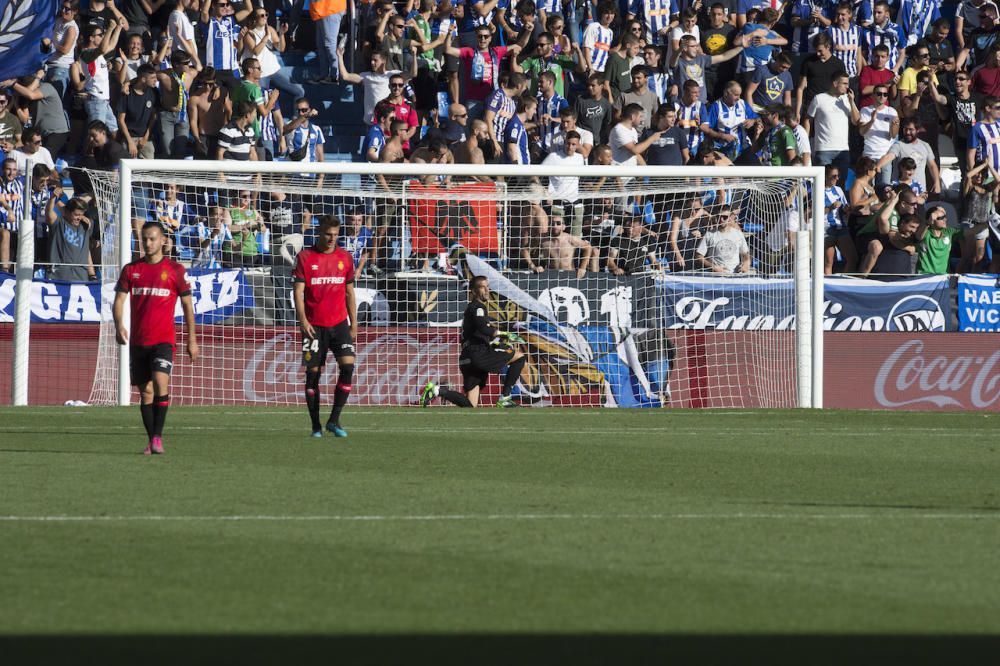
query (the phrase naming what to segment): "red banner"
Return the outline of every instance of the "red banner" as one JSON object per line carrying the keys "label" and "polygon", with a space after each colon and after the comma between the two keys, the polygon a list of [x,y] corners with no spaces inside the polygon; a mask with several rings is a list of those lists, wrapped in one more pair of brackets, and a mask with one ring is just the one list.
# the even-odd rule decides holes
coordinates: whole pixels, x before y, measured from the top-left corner
{"label": "red banner", "polygon": [[496,185],[489,183],[468,183],[446,188],[435,185],[425,185],[414,180],[407,187],[412,252],[419,255],[433,255],[446,251],[457,242],[474,253],[499,253],[497,218]]}

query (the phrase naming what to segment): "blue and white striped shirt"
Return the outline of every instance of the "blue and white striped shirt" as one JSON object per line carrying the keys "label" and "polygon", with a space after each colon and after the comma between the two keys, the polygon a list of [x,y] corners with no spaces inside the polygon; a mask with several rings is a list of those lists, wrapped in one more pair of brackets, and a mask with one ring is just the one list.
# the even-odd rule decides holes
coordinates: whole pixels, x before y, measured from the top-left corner
{"label": "blue and white striped shirt", "polygon": [[940,0],[901,0],[897,18],[906,40],[905,46],[914,45],[928,33],[932,22],[940,18]]}
{"label": "blue and white striped shirt", "polygon": [[240,29],[233,16],[226,16],[219,19],[210,16],[208,23],[203,24],[205,35],[205,64],[209,65],[220,71],[229,71],[237,73],[239,69],[239,64],[235,44]]}
{"label": "blue and white striped shirt", "polygon": [[[846,224],[843,216],[846,212],[848,208],[848,200],[843,190],[838,186],[825,188],[824,197],[824,206],[826,210],[826,227],[827,231],[846,229]],[[840,202],[840,206],[836,208],[833,207],[836,202]]]}
{"label": "blue and white striped shirt", "polygon": [[640,5],[640,13],[644,23],[648,42],[658,45],[664,45],[668,43],[669,29],[662,35],[660,31],[669,28],[671,14],[676,14],[680,11],[676,0],[641,0],[641,5],[638,1],[634,5]]}
{"label": "blue and white striped shirt", "polygon": [[[536,96],[538,103],[536,114],[536,119],[543,149],[547,152],[551,151],[552,143],[556,130],[560,127],[559,118],[559,114],[562,109],[568,106],[567,100],[556,93],[550,98],[546,100],[540,91]],[[550,116],[550,120],[547,124],[542,122],[542,117],[546,115]]]}
{"label": "blue and white striped shirt", "polygon": [[669,102],[669,97],[670,75],[662,72],[654,72],[651,76],[647,78],[648,88],[656,94],[657,98],[661,104]]}
{"label": "blue and white striped shirt", "polygon": [[834,55],[840,59],[844,64],[848,76],[852,78],[857,77],[859,73],[859,64],[856,50],[842,51],[835,49],[839,46],[860,46],[862,42],[862,30],[856,25],[852,24],[848,29],[842,29],[835,25],[831,25],[827,30],[834,44]]}
{"label": "blue and white striped shirt", "polygon": [[49,226],[47,216],[47,206],[49,201],[52,196],[52,189],[48,187],[44,187],[39,191],[34,191],[31,196],[32,208],[32,212],[35,224],[35,238],[40,239],[47,238],[49,233]]}
{"label": "blue and white striped shirt", "polygon": [[545,12],[547,16],[554,14],[561,14],[562,10],[562,4],[561,0],[536,0],[536,6],[537,10]]}
{"label": "blue and white striped shirt", "polygon": [[889,50],[888,69],[893,69],[899,60],[901,38],[899,26],[888,20],[884,27],[873,23],[864,33],[864,45],[866,49],[866,58],[870,63],[872,59],[874,47],[884,44]]}
{"label": "blue and white striped shirt", "polygon": [[1000,122],[979,122],[974,124],[969,133],[968,148],[976,150],[976,161],[981,162],[988,159],[994,170],[1000,170]]}
{"label": "blue and white striped shirt", "polygon": [[609,51],[613,43],[613,33],[611,29],[605,28],[596,21],[587,26],[583,36],[583,47],[591,49],[590,60],[591,58],[591,68],[596,72],[603,72],[606,67],[609,55]]}
{"label": "blue and white striped shirt", "polygon": [[497,89],[491,95],[486,105],[487,110],[492,110],[495,114],[493,120],[493,128],[497,139],[502,141],[506,127],[511,118],[516,114],[516,102],[507,96],[502,89]]}
{"label": "blue and white striped shirt", "polygon": [[738,99],[733,106],[726,105],[722,98],[710,105],[706,118],[702,121],[717,131],[729,134],[737,138],[735,142],[727,143],[719,140],[715,140],[715,148],[719,150],[729,158],[735,160],[748,145],[749,141],[743,123],[748,120],[757,118],[757,115],[744,99]]}
{"label": "blue and white striped shirt", "polygon": [[200,222],[197,226],[197,237],[200,243],[206,240],[210,241],[207,247],[201,249],[194,263],[196,268],[222,269],[222,253],[226,244],[233,242],[233,237],[229,228],[223,225],[219,233],[213,237],[211,228]]}
{"label": "blue and white striped shirt", "polygon": [[[0,195],[7,204],[6,206],[0,206],[0,227],[12,231],[17,231],[24,214],[23,182],[20,178],[16,178],[8,182],[0,182]],[[7,212],[9,207],[10,213]]]}
{"label": "blue and white striped shirt", "polygon": [[704,139],[704,135],[700,128],[701,123],[707,118],[707,106],[705,102],[698,100],[690,105],[685,105],[681,102],[676,103],[675,107],[677,111],[677,125],[687,131],[688,135],[687,144],[691,155],[697,154],[699,148]]}
{"label": "blue and white striped shirt", "polygon": [[307,125],[300,125],[286,135],[286,145],[289,153],[300,149],[308,144],[306,155],[301,162],[317,162],[317,157],[316,150],[317,146],[325,144],[325,139],[322,132],[319,127],[309,122]]}

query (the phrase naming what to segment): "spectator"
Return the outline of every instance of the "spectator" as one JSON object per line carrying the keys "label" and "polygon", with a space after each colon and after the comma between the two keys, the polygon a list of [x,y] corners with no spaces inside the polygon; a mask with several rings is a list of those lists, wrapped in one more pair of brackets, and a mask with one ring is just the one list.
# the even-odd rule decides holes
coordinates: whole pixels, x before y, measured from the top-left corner
{"label": "spectator", "polygon": [[194,143],[195,157],[202,159],[216,159],[219,133],[226,124],[233,107],[227,91],[217,83],[215,69],[209,66],[203,69],[192,83],[188,103],[191,137]]}
{"label": "spectator", "polygon": [[863,40],[861,28],[854,24],[852,8],[850,2],[843,2],[836,7],[834,24],[827,28],[827,32],[830,36],[833,43],[833,53],[844,65],[846,71],[852,82],[856,82],[862,67],[866,64],[861,49],[861,45]]}
{"label": "spectator", "polygon": [[[698,24],[698,18],[697,11],[692,7],[687,7],[681,13],[679,19],[679,25],[670,29],[669,25],[663,27],[669,31],[669,41],[667,41],[668,51],[668,60],[672,53],[680,48],[680,41],[686,34],[694,37],[697,42],[701,43],[701,35]],[[654,46],[663,42],[662,36],[657,30],[653,42],[649,42]],[[651,17],[652,21],[657,19]]]}
{"label": "spectator", "polygon": [[338,245],[343,248],[351,255],[355,269],[355,274],[367,278],[373,237],[370,227],[366,225],[364,212],[363,208],[355,208],[347,211],[347,223],[338,238]]}
{"label": "spectator", "polygon": [[646,44],[642,49],[641,57],[647,69],[647,82],[649,90],[652,91],[657,101],[657,106],[671,101],[672,82],[669,73],[664,71],[661,61],[661,53],[658,46]]}
{"label": "spectator", "polygon": [[917,76],[917,88],[914,93],[903,98],[901,110],[901,115],[905,118],[915,118],[920,126],[921,138],[929,144],[935,156],[935,162],[939,161],[939,152],[938,141],[940,124],[947,120],[948,102],[947,98],[931,83],[933,74],[929,71],[922,71]]}
{"label": "spectator", "polygon": [[63,193],[61,183],[56,174],[43,164],[36,164],[32,170],[31,189],[31,202],[35,228],[35,262],[36,266],[48,264],[49,260],[49,241],[51,233],[51,226],[61,214]]}
{"label": "spectator", "polygon": [[159,103],[158,112],[160,144],[160,156],[181,159],[188,155],[191,128],[190,117],[190,95],[195,75],[189,55],[181,50],[175,50],[170,57],[171,68],[162,69],[155,74],[159,93],[157,97]]}
{"label": "spectator", "polygon": [[739,83],[731,81],[726,86],[722,97],[709,107],[707,116],[701,125],[701,131],[709,138],[714,140],[714,148],[719,151],[735,162],[751,144],[746,130],[756,124],[757,115],[746,101],[741,98],[742,91]]}
{"label": "spectator", "polygon": [[131,26],[128,20],[115,4],[113,0],[89,0],[86,8],[79,13],[78,23],[83,31],[92,26],[106,31],[110,26],[112,21],[118,22],[126,33],[130,32]]}
{"label": "spectator", "polygon": [[[737,34],[735,21],[730,22],[729,17],[735,18],[735,12],[728,14],[725,5],[716,1],[708,10],[708,25],[701,30],[701,47],[705,55],[712,57],[723,55],[734,46],[734,38]],[[713,60],[707,64],[703,73],[703,80],[699,82],[713,99],[722,94],[722,85],[735,78],[737,61],[730,59],[717,62]],[[674,61],[668,57],[668,63]],[[676,81],[680,86],[684,82]]]}
{"label": "spectator", "polygon": [[[88,127],[83,159],[80,164],[85,168],[108,171],[116,170],[120,161],[128,156],[124,148],[116,141],[112,140],[110,128],[101,121],[93,121]],[[73,170],[71,175],[75,195],[79,197],[93,193],[93,184],[83,171]]]}
{"label": "spectator", "polygon": [[231,92],[232,102],[235,106],[243,102],[251,103],[257,111],[252,126],[254,132],[255,140],[259,140],[261,136],[262,120],[269,116],[276,106],[280,94],[279,90],[270,90],[266,97],[260,85],[261,64],[256,58],[248,58],[241,64],[243,77],[236,87]]}
{"label": "spectator", "polygon": [[583,55],[583,65],[588,72],[604,73],[607,66],[614,37],[611,25],[618,13],[617,5],[614,1],[605,0],[596,6],[594,21],[588,25],[583,35],[582,51]]}
{"label": "spectator", "polygon": [[122,91],[126,91],[130,82],[134,80],[137,75],[138,69],[142,64],[150,63],[154,64],[154,71],[159,68],[170,46],[169,37],[164,41],[163,46],[159,52],[152,56],[144,50],[143,39],[139,34],[132,34],[125,37],[126,47],[118,50],[118,56],[110,63],[111,69],[114,73],[118,88]]}
{"label": "spectator", "polygon": [[919,123],[913,118],[907,118],[901,122],[901,139],[892,144],[888,152],[879,162],[879,169],[891,161],[895,161],[894,177],[898,180],[898,167],[900,158],[911,157],[915,162],[916,169],[915,178],[922,190],[933,196],[940,194],[940,177],[938,168],[930,145],[918,138],[920,127]]}
{"label": "spectator", "polygon": [[[455,161],[459,164],[486,164],[485,148],[492,150],[493,144],[486,123],[481,120],[472,120],[471,130],[465,142],[460,143],[454,150]],[[489,181],[488,177],[483,176],[475,178],[484,182]]]}
{"label": "spectator", "polygon": [[604,95],[605,90],[602,74],[594,73],[587,78],[587,93],[576,98],[575,109],[577,113],[577,123],[579,127],[590,132],[597,142],[605,142],[610,134],[613,121],[613,105]]}
{"label": "spectator", "polygon": [[404,135],[403,150],[410,150],[410,141],[419,127],[419,119],[416,110],[404,96],[405,79],[401,74],[397,73],[389,76],[389,95],[383,100],[393,106],[395,120],[406,124],[407,128]]}
{"label": "spectator", "polygon": [[[325,160],[324,153],[325,138],[320,127],[312,123],[312,119],[318,115],[318,111],[312,106],[308,98],[303,97],[295,100],[293,107],[295,115],[283,128],[286,141],[289,160],[310,163],[321,163]],[[315,174],[316,189],[321,189],[323,182],[323,174]]]}
{"label": "spectator", "polygon": [[708,229],[702,236],[695,251],[695,265],[704,270],[715,273],[728,274],[740,273],[745,274],[750,272],[750,256],[748,243],[737,222],[737,213],[728,206],[722,206],[716,216],[714,227]]}
{"label": "spectator", "polygon": [[773,53],[777,51],[776,47],[786,45],[788,41],[772,29],[780,16],[779,11],[768,7],[761,12],[757,21],[746,23],[742,28],[742,43],[744,47],[737,68],[740,82],[744,85],[750,81],[754,71],[765,66],[771,59]]}
{"label": "spectator", "polygon": [[704,136],[700,126],[706,121],[708,116],[708,105],[701,98],[701,89],[697,81],[690,79],[683,86],[683,93],[676,105],[678,119],[677,124],[686,133],[688,151],[690,155],[697,155],[700,151]]}
{"label": "spectator", "polygon": [[[182,231],[186,226],[187,207],[185,202],[178,198],[178,186],[174,183],[167,183],[164,187],[163,197],[157,197],[153,204],[150,217],[162,226],[165,235],[174,238],[174,245],[177,249],[178,257],[183,260],[191,260],[196,256],[187,237],[182,237]],[[196,235],[198,230],[192,230]]]}
{"label": "spectator", "polygon": [[789,166],[798,158],[797,143],[794,132],[784,124],[784,106],[780,104],[772,104],[763,111],[764,131],[760,132],[754,146],[755,151],[761,155],[761,164],[773,166]]}
{"label": "spectator", "polygon": [[880,44],[873,49],[870,56],[871,62],[862,68],[859,78],[859,86],[861,95],[859,108],[864,108],[877,102],[873,94],[876,87],[882,85],[888,89],[890,96],[886,101],[887,105],[897,98],[895,79],[895,72],[887,67],[889,48],[884,44]]}
{"label": "spectator", "polygon": [[972,82],[971,86],[973,91],[984,96],[1000,96],[1000,43],[993,45],[989,50],[985,62],[972,73]]}
{"label": "spectator", "polygon": [[52,224],[50,231],[49,259],[52,265],[49,275],[49,279],[81,282],[96,280],[96,275],[91,256],[91,245],[93,241],[94,230],[92,222],[85,217],[86,204],[80,198],[73,198],[62,208],[62,216]]}
{"label": "spectator", "polygon": [[792,63],[791,57],[787,53],[779,52],[764,66],[756,68],[751,75],[744,92],[744,98],[757,113],[765,107],[774,104],[791,105],[794,86],[791,76],[788,72]]}
{"label": "spectator", "polygon": [[395,71],[401,71],[409,69],[406,59],[406,54],[410,52],[411,40],[406,37],[406,21],[393,9],[384,13],[381,21],[376,31],[378,49],[386,59],[388,69]]}
{"label": "spectator", "polygon": [[986,98],[982,95],[971,90],[971,79],[969,74],[963,70],[956,73],[955,80],[956,94],[948,97],[949,107],[948,114],[952,141],[959,168],[963,173],[967,170],[968,164],[967,158],[970,135],[973,126],[979,119],[987,114]]}
{"label": "spectator", "polygon": [[34,121],[32,127],[40,131],[42,138],[42,144],[53,158],[59,155],[69,136],[69,124],[58,92],[52,84],[43,80],[44,73],[40,71],[34,75],[27,75],[12,83],[13,89],[20,98],[20,103],[35,111],[30,115]]}
{"label": "spectator", "polygon": [[611,132],[610,143],[612,154],[612,163],[633,166],[640,164],[645,165],[643,154],[649,146],[660,138],[662,132],[658,131],[651,132],[644,140],[640,142],[637,127],[641,121],[643,110],[638,104],[629,104],[622,109],[621,118]]}
{"label": "spectator", "polygon": [[632,79],[631,88],[621,94],[615,107],[617,111],[629,104],[638,104],[643,110],[642,120],[637,128],[641,133],[651,126],[653,117],[660,104],[659,100],[654,92],[649,87],[648,82],[650,71],[646,65],[638,65],[632,68]]}
{"label": "spectator", "polygon": [[18,176],[17,162],[12,158],[6,157],[0,165],[0,269],[13,274],[15,256],[12,251],[16,248],[16,236],[20,223],[24,216],[24,195],[23,182]]}
{"label": "spectator", "polygon": [[841,170],[847,171],[850,159],[848,141],[851,125],[857,125],[860,119],[860,113],[855,105],[853,92],[849,87],[849,80],[846,72],[841,72],[834,76],[830,90],[815,97],[809,105],[803,125],[814,137],[813,145],[814,149],[813,163],[822,166],[835,163]]}
{"label": "spectator", "polygon": [[193,24],[188,16],[188,12],[194,13],[197,0],[168,0],[168,4],[171,8],[167,25],[167,35],[170,40],[171,51],[170,56],[178,52],[185,54],[199,72],[202,68]]}
{"label": "spectator", "polygon": [[689,161],[690,157],[687,141],[687,132],[682,128],[676,125],[677,112],[672,106],[665,104],[659,107],[654,117],[653,127],[641,138],[645,139],[654,131],[659,133],[659,137],[649,145],[645,157],[646,163],[655,166],[681,166]]}
{"label": "spectator", "polygon": [[19,174],[23,176],[25,172],[25,166],[28,159],[32,160],[35,165],[42,164],[51,170],[55,169],[53,158],[49,151],[43,147],[43,142],[40,131],[34,127],[30,127],[22,131],[20,146],[9,154],[9,157],[15,160]]}
{"label": "spectator", "polygon": [[839,167],[831,164],[825,167],[824,212],[826,224],[824,246],[824,274],[832,274],[837,252],[843,257],[843,272],[850,273],[855,270],[857,263],[857,253],[849,229],[847,216],[850,208],[847,198],[839,183],[841,176]]}
{"label": "spectator", "polygon": [[802,64],[799,83],[796,89],[795,114],[801,118],[804,110],[808,110],[813,99],[818,95],[826,93],[831,89],[835,76],[847,72],[843,62],[834,55],[832,50],[833,46],[832,40],[828,33],[820,33],[814,37],[812,42],[814,53],[806,58]]}
{"label": "spectator", "polygon": [[[553,203],[553,208],[560,205],[564,216],[570,216],[571,222],[571,234],[578,236],[582,234],[584,206],[580,201],[579,188],[579,178],[570,176],[549,176],[548,181],[548,194]],[[576,130],[568,130],[564,135],[559,149],[552,152],[541,163],[546,166],[559,167],[582,166],[586,164],[585,159],[580,151],[581,143],[581,136]]]}
{"label": "spectator", "polygon": [[902,64],[900,56],[902,33],[899,26],[891,20],[891,11],[889,3],[885,0],[881,0],[874,5],[873,22],[868,28],[865,38],[865,43],[869,60],[873,57],[874,50],[881,46],[885,47],[887,57],[885,66],[897,75]]}
{"label": "spectator", "polygon": [[554,73],[546,70],[539,75],[539,87],[536,96],[536,102],[537,116],[531,120],[535,122],[542,149],[547,154],[552,148],[552,143],[555,133],[559,127],[561,111],[568,107],[568,102],[556,92],[556,77]]}
{"label": "spectator", "polygon": [[52,84],[60,98],[64,97],[69,88],[70,80],[70,69],[75,60],[77,41],[80,33],[79,26],[76,21],[79,11],[78,0],[63,0],[60,4],[60,12],[54,23],[52,39],[46,38],[42,40],[42,49],[51,48],[51,53],[46,63],[45,81]]}
{"label": "spectator", "polygon": [[[861,225],[861,221],[867,223],[875,208],[882,203],[876,192],[876,176],[878,172],[876,160],[866,157],[861,157],[854,168],[855,178],[849,192],[848,227],[853,232]],[[887,178],[882,182],[888,182]]]}
{"label": "spectator", "polygon": [[238,46],[241,64],[248,58],[255,58],[260,66],[256,81],[262,89],[277,89],[283,92],[292,100],[304,96],[305,91],[302,85],[292,81],[282,69],[281,53],[286,50],[286,36],[288,29],[288,23],[281,23],[279,30],[267,24],[269,14],[262,6],[253,10],[240,34]]}
{"label": "spectator", "polygon": [[152,138],[154,124],[157,120],[156,109],[159,105],[159,94],[155,86],[157,78],[153,64],[145,63],[138,68],[136,77],[129,87],[129,91],[119,99],[116,118],[119,130],[119,139],[130,158],[153,159],[155,152],[155,147]]}
{"label": "spectator", "polygon": [[[215,154],[215,160],[254,161],[259,160],[255,145],[256,141],[252,125],[257,113],[255,108],[251,102],[245,101],[234,104],[232,120],[220,129]],[[228,176],[235,181],[235,176]]]}
{"label": "spectator", "polygon": [[561,110],[559,114],[559,125],[552,139],[551,152],[558,152],[563,150],[565,137],[570,131],[575,131],[580,138],[579,152],[585,160],[589,157],[595,142],[593,132],[577,125],[578,114],[575,109],[567,107]]}
{"label": "spectator", "polygon": [[895,232],[902,216],[911,216],[917,212],[917,197],[905,184],[897,189],[887,186],[883,189],[885,199],[878,211],[874,211],[867,223],[857,233],[856,241],[861,258],[859,272],[864,275],[871,273],[885,247],[888,243],[885,237],[888,232]]}
{"label": "spectator", "polygon": [[[927,221],[918,231],[916,238],[919,243],[917,251],[917,273],[925,275],[942,275],[949,273],[949,265],[953,247],[954,239],[963,233],[961,229],[948,226],[948,214],[941,206],[933,206],[927,210]],[[988,221],[984,220],[969,230],[975,235],[977,226],[988,232]]]}
{"label": "spectator", "polygon": [[[549,228],[548,236],[542,241],[542,250],[547,268],[562,271],[575,271],[577,278],[583,278],[589,269],[594,272],[598,271],[598,257],[590,243],[565,231],[565,219],[560,215],[553,214]],[[578,252],[580,258],[575,262]]]}
{"label": "spectator", "polygon": [[[961,225],[963,231],[961,260],[958,267],[958,273],[981,273],[981,264],[985,256],[986,242],[990,231],[985,225],[996,220],[996,202],[997,192],[1000,182],[997,172],[989,162],[983,162],[970,169],[965,175],[962,188],[963,202]],[[987,182],[984,177],[988,170],[992,178]]]}
{"label": "spectator", "polygon": [[896,16],[901,29],[901,34],[907,47],[917,44],[929,32],[931,23],[940,17],[940,8],[941,0],[900,0]]}
{"label": "spectator", "polygon": [[603,72],[606,85],[605,90],[610,100],[619,100],[623,92],[629,90],[632,76],[632,67],[631,62],[638,54],[642,45],[634,35],[625,35],[622,40],[621,47],[621,52],[611,52],[608,58],[607,65]]}
{"label": "spectator", "polygon": [[525,123],[527,119],[535,115],[537,101],[528,94],[524,94],[516,101],[516,112],[506,124],[503,133],[503,142],[505,161],[510,164],[531,165],[531,160],[528,138]]}
{"label": "spectator", "polygon": [[864,146],[863,155],[877,161],[888,152],[890,146],[899,134],[900,124],[899,115],[895,108],[889,105],[890,89],[885,83],[874,86],[872,97],[875,101],[873,105],[863,107],[859,113],[859,120],[858,131],[864,138]]}
{"label": "spectator", "polygon": [[[129,33],[141,36],[145,43],[149,43],[152,38],[150,27],[150,21],[153,15],[165,4],[165,0],[116,0],[115,5],[127,22],[122,28]],[[157,32],[161,30],[158,25]]]}
{"label": "spectator", "polygon": [[363,96],[363,121],[372,125],[376,122],[374,116],[375,105],[382,100],[390,96],[389,80],[391,76],[400,74],[399,70],[387,71],[385,55],[380,51],[374,51],[370,58],[370,70],[359,74],[351,72],[345,61],[343,48],[338,51],[338,62],[340,70],[340,79],[343,83],[362,84]]}
{"label": "spectator", "polygon": [[737,56],[742,50],[742,37],[736,37],[741,43],[719,55],[708,55],[699,53],[698,42],[690,36],[686,36],[681,39],[681,50],[675,54],[676,62],[671,62],[670,66],[674,71],[674,83],[683,89],[688,80],[695,80],[699,86],[700,101],[708,102],[705,73],[708,67],[728,61]]}
{"label": "spectator", "polygon": [[946,18],[939,18],[933,23],[931,31],[927,34],[925,39],[930,55],[930,65],[936,74],[941,74],[944,83],[949,90],[953,89],[953,78],[956,67],[956,58],[949,37],[951,32],[950,21]]}
{"label": "spectator", "polygon": [[672,217],[669,237],[670,259],[670,267],[673,272],[682,272],[686,270],[694,270],[698,265],[695,261],[695,251],[701,239],[703,223],[709,222],[710,218],[700,197],[691,195],[686,201],[683,209]]}
{"label": "spectator", "polygon": [[487,124],[495,150],[497,156],[506,154],[501,144],[504,137],[507,124],[515,114],[517,105],[516,100],[520,95],[524,87],[524,79],[522,74],[512,74],[500,79],[501,86],[491,94],[487,104],[483,119]]}
{"label": "spectator", "polygon": [[208,223],[199,220],[197,227],[197,236],[199,240],[199,253],[192,265],[197,268],[210,269],[216,270],[232,263],[232,256],[237,248],[230,227],[231,220],[227,209],[221,206],[212,206],[209,214]]}
{"label": "spectator", "polygon": [[608,270],[615,275],[630,275],[645,270],[648,261],[649,268],[658,271],[662,269],[656,257],[655,249],[648,241],[649,237],[642,225],[642,218],[637,215],[629,216],[625,231],[614,239],[609,254],[607,264]]}
{"label": "spectator", "polygon": [[375,106],[374,114],[375,122],[369,129],[362,146],[362,155],[367,162],[372,163],[379,161],[380,155],[389,134],[391,125],[394,120],[394,107],[385,101]]}
{"label": "spectator", "polygon": [[[252,0],[244,0],[243,7],[236,12],[232,0],[202,0],[200,15],[201,28],[204,42],[204,66],[214,68],[217,84],[230,89],[236,88],[240,79],[237,40],[240,30],[238,24],[248,17],[253,11]],[[313,3],[311,11],[318,6]]]}
{"label": "spectator", "polygon": [[884,275],[913,275],[915,266],[918,241],[918,235],[922,225],[918,216],[914,214],[907,214],[900,217],[897,229],[890,229],[887,223],[880,220],[878,241],[883,248],[869,272]]}
{"label": "spectator", "polygon": [[104,123],[112,131],[118,131],[117,122],[110,105],[110,81],[108,64],[104,56],[113,51],[118,41],[121,30],[120,24],[113,22],[107,31],[97,28],[92,29],[90,33],[84,36],[84,46],[77,61],[73,63],[71,70],[71,79],[75,89],[83,94],[83,101],[88,123],[99,121]]}
{"label": "spectator", "polygon": [[955,41],[960,51],[964,50],[969,42],[972,31],[980,27],[980,15],[984,7],[989,6],[997,7],[992,0],[960,0],[955,13]]}
{"label": "spectator", "polygon": [[466,140],[468,132],[468,113],[463,104],[453,103],[448,106],[448,119],[437,127],[431,128],[427,134],[428,140],[441,139],[452,149],[458,144]]}
{"label": "spectator", "polygon": [[459,58],[464,72],[464,90],[465,97],[464,102],[472,119],[483,118],[486,102],[500,82],[501,61],[508,55],[514,56],[514,62],[516,66],[516,57],[522,47],[520,43],[507,47],[503,46],[491,47],[492,33],[488,26],[483,25],[475,28],[475,37],[477,44],[475,48],[466,47],[456,48],[451,45],[449,36],[445,43],[445,54]]}
{"label": "spectator", "polygon": [[797,145],[797,152],[804,166],[812,166],[811,151],[811,144],[807,130],[803,127],[799,121],[799,117],[795,114],[793,107],[789,105],[785,107],[784,112],[785,123],[793,132],[795,136]]}
{"label": "spectator", "polygon": [[917,198],[918,206],[923,206],[926,202],[928,198],[927,192],[922,187],[919,182],[915,181],[914,176],[917,169],[916,163],[912,157],[904,157],[898,160],[897,170],[898,172],[898,179],[892,182],[892,186],[905,185],[909,186]]}
{"label": "spectator", "polygon": [[565,99],[566,93],[565,84],[566,72],[574,70],[577,66],[572,53],[555,53],[553,49],[555,45],[555,37],[549,32],[542,32],[535,42],[535,48],[532,54],[521,53],[518,57],[521,61],[520,65],[530,82],[530,91],[534,94],[538,91],[540,75],[544,72],[551,72],[554,76],[554,87],[556,94]]}
{"label": "spectator", "polygon": [[268,229],[261,215],[254,205],[254,194],[248,190],[241,190],[236,201],[232,202],[228,210],[229,217],[231,221],[230,229],[236,245],[239,249],[238,263],[242,266],[258,266],[263,264],[263,254],[267,253],[268,248],[258,241],[266,239]]}
{"label": "spectator", "polygon": [[970,70],[974,67],[982,64],[988,51],[1000,38],[1000,25],[997,25],[998,11],[997,5],[988,2],[983,4],[979,12],[979,27],[972,31],[967,41],[966,46],[958,56],[957,67]]}

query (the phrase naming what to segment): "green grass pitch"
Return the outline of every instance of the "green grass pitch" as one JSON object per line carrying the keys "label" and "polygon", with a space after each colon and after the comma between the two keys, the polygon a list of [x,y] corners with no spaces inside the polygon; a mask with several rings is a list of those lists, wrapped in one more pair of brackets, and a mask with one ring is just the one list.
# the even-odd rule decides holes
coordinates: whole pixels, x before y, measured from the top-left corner
{"label": "green grass pitch", "polygon": [[164,437],[166,456],[145,458],[138,409],[0,408],[0,634],[601,634],[997,634],[1000,630],[1000,419],[999,415],[777,411],[372,409],[348,406],[344,419],[350,438],[311,440],[305,409],[171,408]]}

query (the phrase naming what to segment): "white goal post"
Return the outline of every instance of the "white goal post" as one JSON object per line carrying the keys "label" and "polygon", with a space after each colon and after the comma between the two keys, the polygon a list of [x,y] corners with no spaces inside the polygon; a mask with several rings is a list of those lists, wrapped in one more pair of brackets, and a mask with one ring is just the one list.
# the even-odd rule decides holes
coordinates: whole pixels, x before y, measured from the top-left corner
{"label": "white goal post", "polygon": [[[216,273],[192,271],[206,325],[199,368],[179,356],[171,393],[178,404],[298,404],[301,398],[296,327],[288,312],[290,265],[318,215],[333,214],[342,220],[341,236],[367,237],[369,261],[355,287],[364,306],[354,401],[364,404],[416,404],[416,387],[428,378],[457,382],[457,346],[466,277],[488,274],[502,324],[528,338],[529,360],[518,393],[523,403],[537,406],[822,407],[823,319],[824,175],[820,167],[546,167],[542,166],[123,160],[118,173],[90,172],[103,218],[103,281],[106,287],[137,254],[132,227],[159,215],[165,200],[186,202],[188,214],[174,241],[188,264],[219,267],[198,259],[223,231],[205,240],[214,223],[237,234]],[[130,401],[127,348],[115,345],[113,327],[104,322],[91,403],[127,405]],[[731,208],[751,249],[752,271],[733,275],[690,270],[704,250],[724,246],[725,228],[717,213]],[[608,269],[638,245],[646,259],[621,276]],[[550,179],[578,179],[574,198],[553,198]],[[573,237],[584,237],[590,253],[568,244]],[[250,208],[241,208],[240,196],[250,197]],[[574,270],[555,270],[565,260]],[[542,272],[538,258],[554,267]],[[675,252],[680,234],[687,245]]]}

